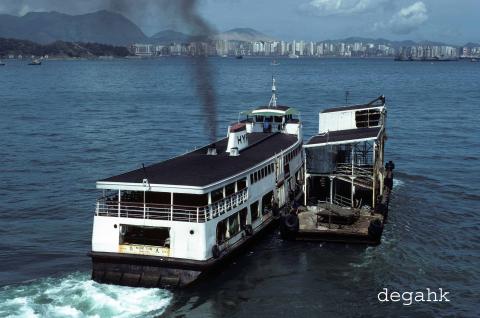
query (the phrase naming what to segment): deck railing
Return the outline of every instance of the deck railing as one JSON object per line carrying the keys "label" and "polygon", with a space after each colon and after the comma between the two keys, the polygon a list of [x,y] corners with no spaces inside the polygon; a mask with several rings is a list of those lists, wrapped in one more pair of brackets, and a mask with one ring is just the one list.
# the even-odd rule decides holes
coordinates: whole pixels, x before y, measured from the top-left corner
{"label": "deck railing", "polygon": [[202,223],[215,218],[248,201],[248,189],[246,188],[210,205],[200,207],[188,206],[159,204],[123,201],[114,200],[107,198],[102,198],[97,201],[95,215],[99,216],[148,219],[155,220],[180,221],[187,222]]}
{"label": "deck railing", "polygon": [[363,166],[353,165],[353,169],[352,168],[352,165],[348,163],[339,163],[337,164],[336,173],[339,174],[351,176],[352,176],[352,170],[353,170],[353,174],[353,176],[357,177],[368,178],[372,179],[373,177],[373,168],[370,166]]}

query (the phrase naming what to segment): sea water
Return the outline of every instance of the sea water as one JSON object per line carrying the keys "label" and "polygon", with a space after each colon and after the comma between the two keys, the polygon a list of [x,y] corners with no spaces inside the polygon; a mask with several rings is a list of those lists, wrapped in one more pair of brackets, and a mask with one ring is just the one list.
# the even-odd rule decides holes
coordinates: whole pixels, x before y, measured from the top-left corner
{"label": "sea water", "polygon": [[[100,195],[94,181],[178,155],[208,142],[204,112],[191,75],[191,60],[187,58],[163,58],[154,60],[72,61],[47,61],[40,67],[29,67],[25,61],[9,61],[0,71],[0,287],[0,317],[104,317],[175,316],[202,317],[411,316],[426,317],[449,316],[478,316],[480,244],[479,192],[480,176],[480,132],[478,126],[480,106],[480,64],[464,62],[432,63],[397,62],[387,59],[282,59],[274,68],[268,59],[208,59],[214,71],[217,97],[218,138],[225,136],[228,124],[237,121],[239,111],[268,104],[273,73],[276,77],[279,104],[293,106],[301,110],[306,139],[318,130],[318,112],[326,107],[366,102],[384,94],[387,99],[388,110],[386,159],[396,163],[394,187],[389,217],[380,246],[367,248],[343,244],[282,242],[276,233],[270,234],[208,281],[190,289],[172,292],[160,289],[140,289],[96,284],[90,280],[90,261],[86,254],[91,248],[91,232],[95,200]],[[442,288],[450,292],[451,301],[447,303],[397,304],[379,302],[376,295],[383,290],[410,291]]]}

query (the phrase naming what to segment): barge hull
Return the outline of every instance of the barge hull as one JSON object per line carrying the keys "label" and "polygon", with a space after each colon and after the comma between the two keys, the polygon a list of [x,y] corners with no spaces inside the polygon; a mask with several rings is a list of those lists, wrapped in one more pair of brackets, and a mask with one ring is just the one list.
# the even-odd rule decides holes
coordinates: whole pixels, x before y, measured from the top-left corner
{"label": "barge hull", "polygon": [[380,244],[380,240],[372,238],[366,235],[349,233],[351,234],[328,233],[312,230],[314,231],[299,231],[295,237],[295,240],[300,241],[319,241],[324,242],[347,243],[353,244],[372,245],[376,245]]}

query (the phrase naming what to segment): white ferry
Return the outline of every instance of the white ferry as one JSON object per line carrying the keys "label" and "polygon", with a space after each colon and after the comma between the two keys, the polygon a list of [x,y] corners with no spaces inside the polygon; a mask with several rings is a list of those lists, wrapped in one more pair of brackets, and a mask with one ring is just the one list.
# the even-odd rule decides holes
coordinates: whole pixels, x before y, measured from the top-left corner
{"label": "white ferry", "polygon": [[269,105],[241,113],[244,119],[229,126],[227,137],[207,146],[163,162],[105,179],[97,182],[97,188],[103,190],[103,196],[97,201],[93,225],[91,258],[93,266],[92,277],[96,282],[133,286],[153,287],[158,286],[184,286],[193,282],[222,263],[273,224],[283,209],[287,209],[294,194],[301,195],[303,171],[302,144],[302,124],[299,113],[296,109],[286,106],[277,105],[275,81],[273,80],[272,95]]}

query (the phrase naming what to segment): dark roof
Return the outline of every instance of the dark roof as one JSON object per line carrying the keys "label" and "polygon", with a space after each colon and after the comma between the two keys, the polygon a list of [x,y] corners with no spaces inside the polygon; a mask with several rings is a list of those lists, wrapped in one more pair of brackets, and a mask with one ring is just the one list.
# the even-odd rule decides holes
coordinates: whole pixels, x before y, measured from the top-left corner
{"label": "dark roof", "polygon": [[325,143],[330,142],[335,142],[353,140],[369,138],[377,137],[382,127],[375,127],[371,128],[361,128],[345,130],[333,131],[323,134],[312,137],[305,145],[312,145]]}
{"label": "dark roof", "polygon": [[[206,186],[221,180],[240,173],[256,165],[293,145],[297,140],[296,135],[291,135],[276,133],[250,133],[248,136],[250,146],[242,150],[239,156],[231,156],[226,151],[228,141],[227,137],[215,143],[218,155],[212,156],[207,155],[207,150],[211,145],[202,148],[175,158],[146,167],[147,178],[151,184],[160,184],[194,186]],[[127,173],[101,180],[100,182],[142,183],[145,176],[143,169],[138,169]]]}
{"label": "dark roof", "polygon": [[366,104],[360,104],[347,106],[343,106],[326,109],[321,112],[321,113],[325,113],[341,111],[352,110],[361,109],[374,108],[383,107],[385,104],[385,96],[381,96],[376,99]]}

